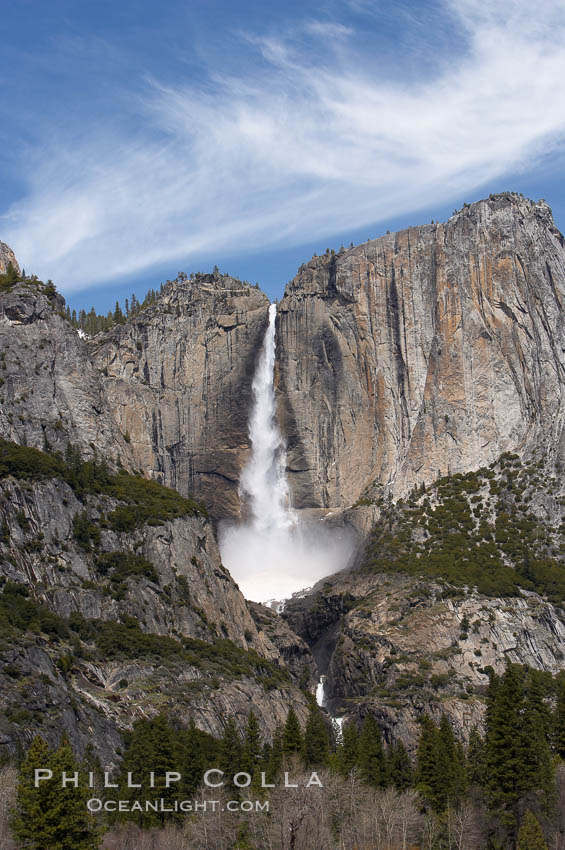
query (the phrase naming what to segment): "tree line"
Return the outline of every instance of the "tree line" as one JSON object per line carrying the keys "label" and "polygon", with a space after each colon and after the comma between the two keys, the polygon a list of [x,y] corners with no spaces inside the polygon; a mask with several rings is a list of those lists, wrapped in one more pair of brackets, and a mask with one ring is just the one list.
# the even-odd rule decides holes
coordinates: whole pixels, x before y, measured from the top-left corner
{"label": "tree line", "polygon": [[[20,846],[40,850],[91,850],[99,845],[103,831],[129,821],[139,830],[162,830],[186,820],[186,815],[174,810],[175,802],[203,793],[202,782],[205,771],[213,767],[223,772],[227,799],[268,798],[279,793],[264,787],[277,782],[288,767],[320,771],[344,791],[355,779],[362,795],[374,790],[376,800],[396,800],[398,805],[409,803],[411,822],[434,833],[430,848],[450,847],[457,828],[474,812],[475,834],[482,837],[472,846],[542,850],[558,814],[559,781],[563,787],[561,764],[565,757],[565,675],[554,676],[510,663],[502,676],[490,672],[484,734],[473,728],[466,746],[458,740],[445,713],[437,723],[424,713],[413,759],[401,741],[386,745],[375,717],[368,713],[360,723],[351,720],[339,733],[311,697],[308,718],[303,729],[293,708],[268,742],[263,740],[257,716],[251,710],[241,733],[233,717],[227,718],[221,739],[197,729],[193,721],[186,728],[163,715],[136,721],[125,737],[125,748],[119,771],[112,779],[114,789],[103,788],[102,769],[91,754],[79,763],[66,740],[53,752],[41,738],[35,738],[20,769],[13,829]],[[86,800],[90,797],[108,797],[140,802],[139,810],[108,815],[104,822],[87,813]],[[34,768],[51,768],[55,777],[63,771],[94,775],[94,790],[83,783],[79,789],[63,788],[55,780],[33,787]],[[177,770],[183,780],[167,787],[164,773]],[[143,808],[146,801],[163,801],[170,812]],[[249,776],[248,788],[233,779],[242,773]],[[315,806],[316,791],[306,797],[305,808]],[[155,773],[152,788],[146,782],[149,769]],[[128,787],[128,778],[141,785],[141,789]],[[244,817],[239,831],[251,828]],[[254,844],[240,845],[253,850]]]}
{"label": "tree line", "polygon": [[77,313],[76,309],[71,310],[67,305],[65,313],[67,320],[77,329],[89,335],[94,335],[102,331],[106,331],[116,325],[125,323],[129,319],[137,316],[140,312],[156,302],[166,285],[162,283],[159,290],[149,289],[141,302],[133,292],[131,299],[126,298],[123,308],[117,299],[113,310],[109,310],[106,314],[98,313],[93,306],[88,312],[82,308]]}

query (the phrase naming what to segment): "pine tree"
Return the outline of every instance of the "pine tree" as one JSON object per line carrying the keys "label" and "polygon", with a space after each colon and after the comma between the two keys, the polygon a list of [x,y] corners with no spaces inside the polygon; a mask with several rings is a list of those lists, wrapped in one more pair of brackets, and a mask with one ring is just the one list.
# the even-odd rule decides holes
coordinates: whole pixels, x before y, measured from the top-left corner
{"label": "pine tree", "polygon": [[[283,755],[283,742],[284,730],[281,725],[277,725],[274,732],[272,746],[270,749],[267,773],[268,781],[272,783],[277,777],[282,767]],[[268,755],[265,752],[265,757]]]}
{"label": "pine tree", "polygon": [[288,714],[284,729],[282,745],[284,755],[289,755],[293,753],[301,754],[303,750],[303,739],[298,719],[293,708],[291,707]]}
{"label": "pine tree", "polygon": [[21,767],[17,786],[16,809],[12,825],[15,837],[25,846],[39,850],[46,846],[47,836],[46,813],[49,802],[50,792],[47,782],[40,782],[38,789],[34,787],[35,769],[51,769],[51,753],[47,744],[40,736],[36,736],[29,749],[26,757]]}
{"label": "pine tree", "polygon": [[[179,783],[172,783],[167,787],[165,776],[166,772],[176,771],[180,773],[180,754],[174,731],[163,714],[151,720],[152,750],[150,768],[155,774],[154,787],[149,789],[151,793],[145,795],[147,799],[152,799],[158,801],[163,800],[165,807],[170,807],[179,797],[180,792]],[[167,816],[166,813],[158,813],[157,816],[162,826]]]}
{"label": "pine tree", "polygon": [[219,742],[209,734],[197,729],[191,717],[188,728],[179,733],[180,743],[180,770],[183,782],[182,788],[184,797],[188,797],[195,793],[201,783],[206,770],[217,765],[219,759],[218,754]]}
{"label": "pine tree", "polygon": [[437,728],[429,716],[425,715],[422,720],[417,752],[415,778],[416,786],[424,798],[435,806],[436,796],[437,761],[438,755],[438,732]]}
{"label": "pine tree", "polygon": [[183,749],[182,768],[183,782],[186,795],[191,795],[198,789],[207,766],[203,757],[203,752],[200,742],[198,731],[192,718],[185,736],[185,745]]}
{"label": "pine tree", "polygon": [[257,718],[252,710],[248,713],[248,718],[244,736],[241,766],[240,770],[247,772],[253,777],[261,760],[262,749],[261,744],[261,737]]}
{"label": "pine tree", "polygon": [[1,276],[1,283],[8,287],[15,285],[21,278],[12,262],[8,262],[5,272]]}
{"label": "pine tree", "polygon": [[483,785],[485,781],[486,761],[485,742],[479,733],[476,727],[473,727],[470,733],[466,757],[466,782],[469,787],[478,787]]}
{"label": "pine tree", "polygon": [[122,321],[123,315],[121,308],[118,301],[116,301],[114,310],[113,315],[113,322],[118,323]]}
{"label": "pine tree", "polygon": [[[173,730],[164,716],[160,715],[154,719],[137,721],[127,741],[127,747],[121,767],[119,781],[121,798],[139,802],[164,800],[166,806],[170,806],[180,795],[179,783],[173,783],[167,789],[164,774],[168,771],[181,771],[181,750],[178,744]],[[165,813],[149,811],[133,812],[133,817],[141,828],[162,825],[165,818]],[[143,788],[129,788],[127,784],[128,773],[132,774],[133,783],[142,783]],[[148,777],[150,772],[154,772],[154,787],[148,787]]]}
{"label": "pine tree", "polygon": [[517,802],[521,789],[520,771],[522,766],[522,715],[524,700],[524,670],[517,665],[509,665],[504,675],[499,678],[492,674],[487,697],[486,778],[489,795],[489,807],[500,815]]}
{"label": "pine tree", "polygon": [[358,761],[359,732],[356,724],[352,721],[343,726],[342,731],[342,743],[338,747],[336,751],[336,763],[338,771],[344,776],[348,776],[351,770],[357,765]]}
{"label": "pine tree", "polygon": [[305,730],[304,743],[306,764],[310,766],[319,765],[327,765],[329,757],[329,736],[328,729],[321,712],[314,700],[312,700]]}
{"label": "pine tree", "polygon": [[233,717],[229,717],[227,722],[224,728],[224,732],[220,744],[220,768],[225,773],[224,780],[225,784],[235,794],[239,793],[237,788],[233,783],[233,777],[242,770],[242,743],[241,738]]}
{"label": "pine tree", "polygon": [[523,717],[523,786],[526,791],[540,789],[545,793],[547,804],[553,789],[553,770],[549,742],[551,735],[552,718],[545,699],[547,695],[544,672],[529,669],[527,673]]}
{"label": "pine tree", "polygon": [[565,760],[565,674],[562,672],[556,676],[557,686],[557,698],[553,721],[553,738],[555,750],[560,757]]}
{"label": "pine tree", "polygon": [[[22,766],[17,788],[16,809],[13,822],[13,831],[21,846],[30,850],[96,850],[100,844],[100,837],[86,804],[89,794],[88,787],[82,781],[76,789],[72,783],[63,788],[61,778],[64,771],[69,778],[80,771],[68,742],[64,740],[55,753],[51,753],[46,743],[39,737],[35,737]],[[53,778],[42,782],[35,789],[34,780],[36,768],[53,770]]]}
{"label": "pine tree", "polygon": [[358,751],[358,762],[362,778],[370,785],[374,787],[384,787],[386,783],[386,771],[385,758],[380,729],[373,715],[367,714],[364,720],[359,738]]}
{"label": "pine tree", "polygon": [[548,804],[552,788],[552,769],[548,741],[550,725],[550,717],[545,701],[545,690],[542,675],[515,664],[509,664],[503,676],[499,678],[492,676],[487,697],[487,732],[486,739],[487,785],[490,809],[514,832],[516,823],[517,805],[520,798],[524,793],[540,789],[544,791]]}
{"label": "pine tree", "polygon": [[456,743],[451,724],[444,713],[440,722],[437,739],[437,753],[435,787],[435,804],[436,810],[441,811],[446,810],[448,803],[456,803],[463,794],[465,782],[464,757],[461,747]]}
{"label": "pine tree", "polygon": [[53,755],[52,762],[54,789],[54,799],[47,812],[48,818],[52,825],[51,829],[50,850],[93,850],[100,846],[100,836],[86,805],[89,794],[86,784],[79,784],[78,789],[72,786],[60,787],[60,778],[64,771],[68,777],[76,772],[80,774],[80,766],[74,756],[68,740],[64,739]]}
{"label": "pine tree", "polygon": [[537,819],[530,810],[527,810],[524,816],[518,833],[517,850],[547,850],[547,846],[542,829]]}
{"label": "pine tree", "polygon": [[389,783],[393,785],[396,789],[402,791],[408,789],[413,784],[413,772],[410,758],[402,741],[400,740],[390,747],[387,756],[387,778]]}

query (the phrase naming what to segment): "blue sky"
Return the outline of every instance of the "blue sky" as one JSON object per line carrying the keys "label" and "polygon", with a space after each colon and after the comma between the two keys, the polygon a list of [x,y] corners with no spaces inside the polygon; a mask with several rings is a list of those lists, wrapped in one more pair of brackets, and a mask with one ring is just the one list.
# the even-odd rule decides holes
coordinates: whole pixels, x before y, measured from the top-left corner
{"label": "blue sky", "polygon": [[564,178],[565,99],[560,88],[565,74],[565,0],[490,0],[450,0],[410,3],[334,0],[279,3],[163,0],[158,4],[137,0],[3,0],[3,60],[0,72],[0,238],[10,244],[27,271],[54,280],[72,306],[106,309],[135,290],[138,295],[177,273],[219,268],[260,285],[276,297],[301,262],[318,252],[409,225],[448,217],[456,206],[508,188],[551,203],[558,227],[565,228]]}

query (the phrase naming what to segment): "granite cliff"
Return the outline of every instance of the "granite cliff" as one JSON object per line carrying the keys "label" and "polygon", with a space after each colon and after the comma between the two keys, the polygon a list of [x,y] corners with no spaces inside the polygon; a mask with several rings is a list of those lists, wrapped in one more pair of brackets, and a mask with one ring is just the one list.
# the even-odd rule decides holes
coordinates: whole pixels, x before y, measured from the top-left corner
{"label": "granite cliff", "polygon": [[101,372],[106,397],[121,431],[128,435],[129,445],[135,464],[147,474],[185,494],[191,493],[206,502],[214,518],[239,516],[238,480],[249,450],[247,427],[255,362],[268,321],[268,299],[261,291],[228,276],[215,273],[190,279],[180,278],[167,285],[157,304],[131,320],[95,337],[89,345],[93,361]]}
{"label": "granite cliff", "polygon": [[[565,667],[563,535],[565,243],[546,204],[505,193],[463,208],[445,223],[412,228],[309,261],[288,286],[278,311],[276,379],[280,423],[287,442],[288,475],[294,504],[363,531],[355,572],[338,575],[287,607],[285,618],[246,601],[222,566],[215,538],[216,521],[241,516],[238,481],[249,451],[248,425],[252,378],[268,319],[268,299],[260,290],[218,272],[170,281],[150,306],[90,338],[74,329],[54,288],[29,279],[0,289],[0,433],[7,456],[20,446],[22,466],[5,466],[0,479],[0,610],[14,600],[30,614],[3,635],[1,743],[13,751],[38,727],[54,740],[62,724],[80,750],[92,734],[107,742],[102,757],[114,759],[122,731],[135,718],[168,709],[216,734],[229,713],[242,723],[251,705],[270,732],[292,704],[303,721],[308,703],[299,686],[314,687],[316,666],[327,675],[328,706],[353,718],[376,712],[388,739],[414,739],[418,715],[448,711],[461,735],[482,718],[487,666],[500,668],[506,658],[554,672]],[[158,498],[178,511],[172,516],[136,515],[135,492],[164,485],[175,490]],[[69,446],[97,471],[96,486],[78,487]],[[8,247],[0,243],[0,274],[18,263]],[[32,447],[47,454],[30,461]]]}
{"label": "granite cliff", "polygon": [[[138,718],[169,710],[187,723],[192,717],[200,728],[219,736],[226,716],[232,715],[242,727],[252,707],[267,737],[286,716],[289,704],[305,719],[306,700],[296,685],[312,683],[315,664],[305,643],[293,671],[287,669],[288,637],[278,646],[279,638],[256,622],[243,597],[222,564],[211,524],[198,505],[156,485],[123,472],[108,476],[109,485],[77,485],[71,469],[44,470],[53,457],[12,443],[0,443],[0,661],[0,744],[12,754],[37,731],[55,743],[63,726],[76,749],[82,753],[94,734],[94,747],[105,763],[114,762],[122,731]],[[79,463],[88,478],[90,466]]]}
{"label": "granite cliff", "polygon": [[[80,754],[92,742],[104,764],[114,763],[124,732],[137,717],[152,716],[164,709],[218,736],[228,715],[243,726],[252,707],[267,738],[292,706],[304,721],[308,704],[297,683],[312,685],[314,665],[307,645],[298,641],[297,658],[290,648],[293,637],[285,623],[269,632],[256,620],[232,578],[222,566],[212,523],[200,501],[183,497],[153,479],[162,477],[150,465],[144,478],[134,473],[141,461],[128,426],[135,437],[135,419],[122,420],[114,411],[113,381],[93,363],[88,341],[65,319],[64,302],[50,286],[30,278],[0,291],[0,743],[5,753],[15,754],[38,731],[55,744],[63,728]],[[241,302],[218,292],[217,297],[224,311],[218,318],[192,303],[203,337],[190,326],[179,340],[163,331],[173,349],[187,341],[185,380],[190,388],[190,356],[200,383],[198,393],[219,400],[226,387],[212,366],[236,345]],[[256,307],[257,334],[266,318],[265,297],[248,286],[240,298]],[[180,319],[166,293],[153,324]],[[221,423],[222,409],[210,415],[201,407],[202,422]],[[223,325],[237,333],[215,349]],[[138,392],[133,378],[131,417],[146,385]],[[245,453],[244,412],[239,411],[241,451]],[[213,453],[216,446],[205,434],[202,445]],[[245,381],[236,355],[231,363]],[[143,315],[134,330],[142,335]],[[200,345],[203,352],[200,364],[195,352]]]}
{"label": "granite cliff", "polygon": [[119,461],[131,470],[134,462],[129,446],[119,428],[104,392],[103,377],[92,361],[85,342],[66,320],[63,311],[64,301],[60,295],[50,293],[46,286],[29,281],[13,287],[0,295],[0,438],[38,448],[64,451],[69,442],[78,447],[86,458],[96,453],[111,463]]}
{"label": "granite cliff", "polygon": [[469,470],[494,460],[508,449],[525,454],[543,443],[550,463],[562,466],[564,457],[564,385],[565,347],[562,309],[565,296],[565,244],[544,201],[534,203],[516,194],[503,194],[464,207],[444,224],[435,223],[390,234],[342,252],[318,257],[305,264],[287,288],[279,310],[277,357],[280,418],[288,443],[289,480],[297,507],[342,508],[353,504],[367,487],[386,488],[397,498],[422,482],[429,483],[441,475]]}

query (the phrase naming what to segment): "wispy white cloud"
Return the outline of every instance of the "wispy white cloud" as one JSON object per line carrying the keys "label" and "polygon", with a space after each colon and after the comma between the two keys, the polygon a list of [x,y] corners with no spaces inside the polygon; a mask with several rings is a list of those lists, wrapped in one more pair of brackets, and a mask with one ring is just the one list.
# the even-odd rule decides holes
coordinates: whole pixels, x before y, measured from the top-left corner
{"label": "wispy white cloud", "polygon": [[444,61],[440,72],[418,82],[379,77],[378,57],[358,48],[355,34],[340,21],[307,21],[302,29],[309,39],[323,40],[324,50],[307,51],[293,36],[254,38],[260,61],[238,77],[217,75],[202,87],[161,85],[151,80],[139,97],[144,125],[135,137],[122,130],[111,135],[93,125],[71,143],[56,135],[30,168],[27,195],[0,219],[1,238],[11,243],[25,266],[60,282],[69,291],[167,262],[209,252],[251,251],[283,243],[297,243],[361,226],[444,201],[533,162],[549,150],[560,147],[565,134],[565,102],[558,82],[565,77],[565,0],[482,2],[475,0],[446,0],[445,11],[460,29],[466,47],[457,60]]}

